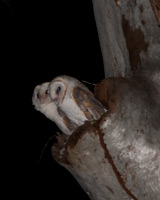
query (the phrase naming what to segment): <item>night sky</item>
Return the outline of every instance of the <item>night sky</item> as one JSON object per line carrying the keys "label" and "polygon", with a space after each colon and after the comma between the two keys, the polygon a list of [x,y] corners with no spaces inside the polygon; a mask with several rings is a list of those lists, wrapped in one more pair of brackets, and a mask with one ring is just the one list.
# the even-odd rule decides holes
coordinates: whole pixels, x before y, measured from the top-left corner
{"label": "night sky", "polygon": [[[103,64],[93,12],[92,4],[91,0],[72,1],[22,1],[18,0],[14,2],[12,10],[1,2],[0,6],[1,28],[1,48],[3,48],[3,53],[1,53],[1,66],[4,70],[0,77],[7,77],[4,89],[8,92],[9,110],[10,115],[6,117],[8,123],[7,142],[4,149],[9,169],[8,171],[7,185],[13,186],[17,187],[11,192],[21,199],[24,199],[24,197],[49,200],[50,199],[80,199],[87,200],[88,198],[78,184],[70,174],[53,160],[50,150],[54,140],[50,141],[42,155],[41,159],[39,160],[43,148],[50,137],[54,135],[58,130],[56,125],[39,112],[35,111],[32,105],[32,94],[35,86],[44,82],[52,80],[55,76],[64,74],[72,76],[80,80],[85,80],[92,83],[96,83],[104,78]],[[94,88],[88,87],[92,90]]]}

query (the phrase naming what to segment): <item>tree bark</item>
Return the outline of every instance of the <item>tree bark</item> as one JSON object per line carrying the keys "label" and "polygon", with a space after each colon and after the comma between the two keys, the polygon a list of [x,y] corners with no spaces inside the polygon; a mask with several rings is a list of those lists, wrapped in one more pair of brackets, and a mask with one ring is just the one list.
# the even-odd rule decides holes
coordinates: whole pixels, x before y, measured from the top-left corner
{"label": "tree bark", "polygon": [[[93,0],[93,4],[95,16],[103,58],[105,71],[105,77],[111,77],[116,76],[127,77],[132,75],[140,68],[144,66],[151,66],[160,63],[160,27],[159,27],[151,5],[149,0],[143,0],[139,1],[135,0],[125,1],[117,0],[113,1],[105,0]],[[155,0],[154,7],[156,7],[156,11],[160,14],[160,9],[159,11],[160,3]]]}
{"label": "tree bark", "polygon": [[134,0],[126,1],[93,0],[94,9],[104,63],[105,73],[106,79],[95,85],[95,96],[103,105],[108,111],[97,121],[87,122],[81,126],[69,137],[63,134],[57,136],[58,142],[52,146],[52,153],[53,157],[58,163],[66,168],[72,174],[92,200],[152,200],[160,200],[160,28],[158,25],[158,17],[153,8],[160,4],[155,0],[151,5],[149,0],[145,0],[138,1]]}

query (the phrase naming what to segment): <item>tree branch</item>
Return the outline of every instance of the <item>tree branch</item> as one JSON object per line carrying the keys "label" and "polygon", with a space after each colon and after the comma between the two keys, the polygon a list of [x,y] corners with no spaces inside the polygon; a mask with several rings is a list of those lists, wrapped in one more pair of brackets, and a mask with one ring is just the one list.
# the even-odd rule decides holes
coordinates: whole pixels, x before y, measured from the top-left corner
{"label": "tree branch", "polygon": [[59,142],[52,147],[52,156],[73,175],[92,200],[108,200],[112,199],[117,200],[121,199],[134,200],[140,199],[147,200],[153,199],[158,200],[160,195],[160,122],[160,105],[159,101],[160,95],[160,69],[155,69],[150,75],[149,71],[144,71],[141,76],[129,78],[111,78],[105,79],[95,86],[95,95],[98,100],[102,102],[105,107],[108,108],[108,112],[104,114],[100,120],[92,122],[87,122],[76,130],[68,139],[65,135],[59,136]]}
{"label": "tree branch", "polygon": [[[105,77],[128,77],[132,75],[139,69],[145,66],[152,66],[156,63],[160,63],[160,28],[157,24],[156,18],[153,14],[153,11],[149,0],[138,1],[134,0],[128,1],[114,0],[116,1],[102,0],[93,0],[93,4],[95,17],[99,36],[101,47],[104,64],[105,72]],[[152,5],[156,11],[156,14],[159,20],[159,2],[154,0],[154,4],[152,0]]]}
{"label": "tree branch", "polygon": [[160,33],[160,28],[157,23],[154,12],[159,23],[159,2],[155,0],[144,0],[140,1],[134,0],[128,1],[114,0],[116,1],[104,0],[93,0],[93,4],[96,22],[100,41],[104,64],[105,72],[106,79],[95,85],[95,97],[109,110],[97,121],[87,122],[82,126],[80,126],[69,138],[62,134],[58,136],[58,143],[53,146],[52,150],[52,154],[55,160],[67,169],[72,174],[92,200],[117,200],[121,199],[130,200],[152,200],[150,199],[159,200],[160,194],[160,96]]}

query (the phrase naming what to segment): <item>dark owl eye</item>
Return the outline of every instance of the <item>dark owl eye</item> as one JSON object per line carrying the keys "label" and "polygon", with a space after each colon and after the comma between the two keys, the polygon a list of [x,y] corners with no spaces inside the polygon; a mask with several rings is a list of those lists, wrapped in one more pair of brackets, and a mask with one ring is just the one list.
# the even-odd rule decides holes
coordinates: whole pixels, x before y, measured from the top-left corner
{"label": "dark owl eye", "polygon": [[37,97],[39,100],[40,96],[39,93],[37,93]]}
{"label": "dark owl eye", "polygon": [[56,94],[60,94],[59,93],[61,89],[61,87],[58,87],[56,90]]}
{"label": "dark owl eye", "polygon": [[46,90],[45,94],[46,93],[47,96],[49,94],[49,90]]}

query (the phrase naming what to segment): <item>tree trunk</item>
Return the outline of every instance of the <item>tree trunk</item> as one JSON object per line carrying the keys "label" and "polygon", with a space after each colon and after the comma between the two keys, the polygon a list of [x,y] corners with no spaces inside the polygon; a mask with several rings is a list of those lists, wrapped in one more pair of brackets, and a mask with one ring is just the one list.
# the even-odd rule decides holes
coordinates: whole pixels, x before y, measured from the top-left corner
{"label": "tree trunk", "polygon": [[[100,41],[104,64],[105,72],[106,77],[120,76],[125,77],[132,75],[136,71],[143,66],[150,66],[160,63],[160,27],[159,27],[151,5],[149,0],[143,0],[139,1],[135,0],[129,0],[125,1],[117,0],[113,1],[105,0],[93,0],[93,4],[96,22]],[[160,0],[154,0],[155,4],[156,10],[160,13]],[[159,15],[159,21],[160,19],[160,14]]]}
{"label": "tree trunk", "polygon": [[57,136],[58,142],[52,146],[52,154],[55,160],[69,171],[75,177],[89,197],[93,200],[152,200],[160,200],[160,43],[159,10],[160,2],[156,1],[143,0],[139,1],[133,0],[127,1],[93,0],[94,11],[99,35],[104,64],[106,79],[95,85],[95,97],[109,110],[97,121],[91,122],[87,122],[76,130],[69,138],[63,134]]}

